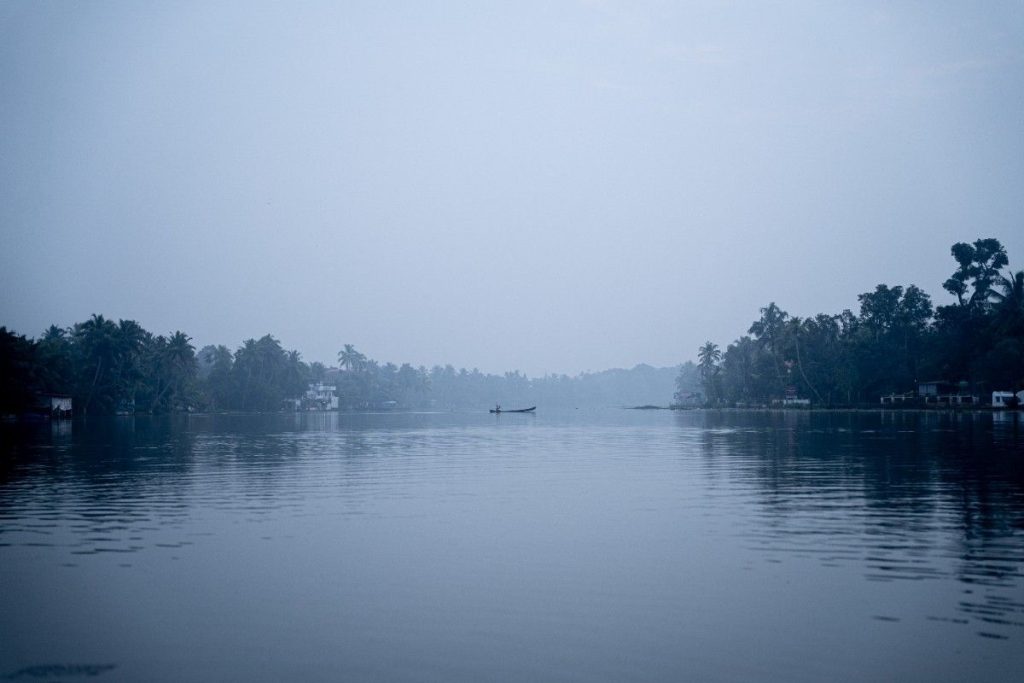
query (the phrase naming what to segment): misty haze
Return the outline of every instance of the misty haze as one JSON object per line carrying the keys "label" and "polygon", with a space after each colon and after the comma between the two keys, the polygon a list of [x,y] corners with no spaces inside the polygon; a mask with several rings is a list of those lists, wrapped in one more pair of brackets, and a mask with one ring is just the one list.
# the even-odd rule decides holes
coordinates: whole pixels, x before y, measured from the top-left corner
{"label": "misty haze", "polygon": [[0,677],[12,680],[245,681],[1017,681],[1024,658],[1024,9],[1021,2],[872,4],[565,1],[551,3],[0,1]]}

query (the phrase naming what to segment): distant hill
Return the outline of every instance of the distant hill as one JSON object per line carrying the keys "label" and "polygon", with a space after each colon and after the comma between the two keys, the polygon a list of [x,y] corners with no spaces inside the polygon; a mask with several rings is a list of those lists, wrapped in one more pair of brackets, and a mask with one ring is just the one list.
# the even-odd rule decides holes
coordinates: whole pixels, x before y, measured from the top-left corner
{"label": "distant hill", "polygon": [[618,406],[629,407],[643,405],[657,405],[666,406],[670,404],[675,390],[675,383],[680,371],[680,366],[659,368],[644,364],[640,364],[630,369],[612,369],[594,373],[581,374],[575,378],[576,385],[574,395],[578,406]]}
{"label": "distant hill", "polygon": [[435,370],[431,375],[430,395],[435,407],[448,408],[472,408],[499,403],[507,407],[534,405],[555,408],[606,407],[631,407],[643,405],[667,406],[672,403],[681,369],[693,366],[657,367],[641,364],[629,369],[613,369],[591,373],[582,373],[576,376],[552,375],[532,379],[518,373],[507,373],[503,375],[485,375],[480,373],[446,372]]}

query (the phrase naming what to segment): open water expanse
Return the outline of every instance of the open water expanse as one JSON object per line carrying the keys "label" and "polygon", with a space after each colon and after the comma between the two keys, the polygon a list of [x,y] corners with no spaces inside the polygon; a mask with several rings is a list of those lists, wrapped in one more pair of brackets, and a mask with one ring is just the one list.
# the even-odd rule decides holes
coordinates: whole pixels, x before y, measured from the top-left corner
{"label": "open water expanse", "polygon": [[185,681],[1019,681],[1024,671],[1024,419],[1016,414],[930,413],[579,411],[547,414],[533,415],[439,414],[216,416],[116,418],[0,428],[0,676],[14,680]]}

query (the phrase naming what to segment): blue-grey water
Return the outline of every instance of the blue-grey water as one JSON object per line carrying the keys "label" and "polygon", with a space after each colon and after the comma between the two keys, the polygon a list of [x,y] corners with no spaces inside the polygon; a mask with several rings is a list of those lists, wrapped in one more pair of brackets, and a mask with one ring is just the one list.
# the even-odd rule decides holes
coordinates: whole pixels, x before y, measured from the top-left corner
{"label": "blue-grey water", "polygon": [[0,676],[14,680],[179,681],[1018,681],[1024,671],[1024,419],[1015,414],[599,411],[546,414],[532,415],[442,414],[216,416],[99,419],[0,428]]}

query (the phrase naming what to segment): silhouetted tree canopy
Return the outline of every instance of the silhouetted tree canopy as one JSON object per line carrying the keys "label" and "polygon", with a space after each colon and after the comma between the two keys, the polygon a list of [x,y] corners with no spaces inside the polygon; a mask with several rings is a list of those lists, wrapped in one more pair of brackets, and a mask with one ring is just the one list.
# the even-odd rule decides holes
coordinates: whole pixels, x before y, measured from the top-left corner
{"label": "silhouetted tree canopy", "polygon": [[[377,362],[347,343],[338,351],[338,369],[303,362],[298,352],[286,350],[272,335],[246,340],[233,352],[224,345],[203,347],[197,354],[189,336],[180,331],[155,336],[133,320],[112,320],[97,314],[66,329],[51,326],[35,341],[0,326],[0,415],[29,411],[47,394],[72,395],[77,414],[106,414],[122,411],[157,413],[198,410],[229,411],[277,411],[304,392],[311,381],[335,385],[342,410],[479,408],[496,402],[572,406],[635,405],[672,392],[674,371],[641,365],[632,369],[530,378],[516,371],[498,375],[446,365],[429,368]],[[697,350],[698,362],[680,365],[674,384],[676,400],[689,403],[700,394],[709,405],[762,405],[794,392],[823,406],[877,403],[879,396],[914,391],[919,380],[967,381],[975,393],[1024,388],[1024,272],[1008,270],[1009,257],[998,239],[988,238],[951,247],[955,270],[942,286],[956,301],[936,307],[919,287],[881,284],[857,296],[859,310],[800,318],[769,302],[743,335],[723,349],[710,340]]]}
{"label": "silhouetted tree canopy", "polygon": [[881,395],[915,391],[918,382],[928,380],[967,381],[976,393],[1005,389],[1016,391],[1024,387],[1024,271],[1005,271],[1009,258],[999,239],[986,238],[970,243],[956,243],[951,249],[956,271],[942,285],[957,301],[934,309],[929,296],[915,285],[904,286],[877,285],[874,291],[858,294],[859,310],[801,318],[791,316],[773,302],[764,307],[745,335],[728,346],[719,358],[708,350],[717,347],[709,341],[698,350],[704,393],[709,404],[765,404],[784,395],[787,388],[822,405],[877,403]]}

